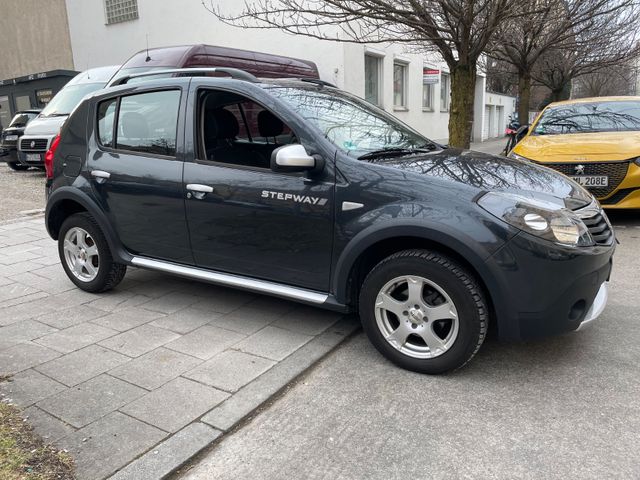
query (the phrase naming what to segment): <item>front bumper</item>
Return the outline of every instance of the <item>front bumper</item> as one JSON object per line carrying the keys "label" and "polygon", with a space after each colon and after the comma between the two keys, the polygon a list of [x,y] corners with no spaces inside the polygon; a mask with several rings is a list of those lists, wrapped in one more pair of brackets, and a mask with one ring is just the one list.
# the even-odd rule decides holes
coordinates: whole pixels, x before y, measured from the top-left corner
{"label": "front bumper", "polygon": [[599,317],[604,310],[608,300],[608,282],[604,282],[601,286],[592,304],[584,318],[576,330],[577,331],[581,330],[590,325]]}
{"label": "front bumper", "polygon": [[596,319],[606,304],[606,284],[610,276],[615,243],[579,249],[558,246],[522,232],[512,239],[489,259],[487,264],[495,274],[495,284],[488,287],[492,299],[500,337],[509,340],[523,340],[574,331]]}

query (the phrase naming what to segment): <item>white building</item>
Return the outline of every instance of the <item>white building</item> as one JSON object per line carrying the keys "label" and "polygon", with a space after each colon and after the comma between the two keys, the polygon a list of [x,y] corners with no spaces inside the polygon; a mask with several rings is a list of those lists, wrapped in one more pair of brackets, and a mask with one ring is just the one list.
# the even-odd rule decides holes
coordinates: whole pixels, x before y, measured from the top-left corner
{"label": "white building", "polygon": [[[391,44],[366,46],[352,43],[325,41],[302,36],[293,36],[278,30],[244,29],[224,24],[204,8],[201,0],[182,0],[178,2],[160,2],[156,0],[66,0],[74,65],[77,70],[98,66],[123,63],[134,53],[148,46],[153,47],[202,43],[271,53],[311,60],[317,64],[321,78],[381,106],[432,139],[447,142],[450,96],[450,79],[446,64],[436,55],[419,55],[406,52],[402,46]],[[474,141],[500,135],[504,130],[505,119],[512,113],[515,102],[495,98],[498,104],[491,103],[495,96],[484,91],[485,79],[480,76],[478,80],[474,132]],[[223,11],[238,7],[238,0],[219,0],[218,3]]]}

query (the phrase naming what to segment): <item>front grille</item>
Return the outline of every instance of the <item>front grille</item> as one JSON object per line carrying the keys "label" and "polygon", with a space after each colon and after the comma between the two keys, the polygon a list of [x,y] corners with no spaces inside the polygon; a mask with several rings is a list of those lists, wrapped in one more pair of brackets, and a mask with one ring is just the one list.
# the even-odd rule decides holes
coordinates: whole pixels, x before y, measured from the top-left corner
{"label": "front grille", "polygon": [[20,145],[21,150],[26,151],[46,151],[48,144],[48,139],[44,138],[45,139],[22,139]]}
{"label": "front grille", "polygon": [[586,218],[582,218],[582,220],[587,227],[594,241],[599,245],[610,245],[613,240],[613,233],[609,224],[602,213],[599,212],[594,215]]}
{"label": "front grille", "polygon": [[562,173],[568,176],[576,176],[576,166],[580,165],[584,166],[584,172],[580,175],[604,175],[608,177],[608,187],[588,187],[588,189],[596,198],[601,199],[614,191],[620,184],[626,176],[629,166],[629,161],[623,161],[621,162],[612,162],[590,163],[579,164],[575,163],[566,163],[544,164],[546,166]]}

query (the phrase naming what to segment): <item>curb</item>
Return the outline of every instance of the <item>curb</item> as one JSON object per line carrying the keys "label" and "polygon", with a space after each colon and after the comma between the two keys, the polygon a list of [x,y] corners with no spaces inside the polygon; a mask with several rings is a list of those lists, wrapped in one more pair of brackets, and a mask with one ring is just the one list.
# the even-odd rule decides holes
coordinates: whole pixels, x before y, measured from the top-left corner
{"label": "curb", "polygon": [[208,447],[234,433],[234,429],[284,389],[309,368],[326,356],[359,329],[360,322],[353,316],[344,316],[325,331],[259,377],[243,387],[231,397],[205,414],[199,419],[158,444],[111,476],[109,480],[154,480],[166,478],[184,465]]}

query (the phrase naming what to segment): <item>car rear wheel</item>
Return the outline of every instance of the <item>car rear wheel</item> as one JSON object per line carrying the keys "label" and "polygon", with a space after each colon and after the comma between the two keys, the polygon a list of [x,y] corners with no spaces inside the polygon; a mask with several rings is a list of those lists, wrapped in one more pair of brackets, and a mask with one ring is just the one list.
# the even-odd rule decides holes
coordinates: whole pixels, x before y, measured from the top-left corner
{"label": "car rear wheel", "polygon": [[28,165],[24,165],[16,162],[8,162],[7,164],[9,167],[10,168],[15,171],[23,171],[28,170],[29,166]]}
{"label": "car rear wheel", "polygon": [[360,292],[359,309],[364,330],[375,347],[387,358],[401,367],[421,373],[436,374],[460,368],[475,355],[485,338],[488,322],[487,307],[482,291],[474,277],[455,261],[440,253],[423,250],[406,250],[389,256],[373,268],[364,281]]}
{"label": "car rear wheel", "polygon": [[79,213],[71,216],[64,221],[59,232],[58,245],[59,255],[66,274],[73,283],[83,290],[90,292],[102,292],[114,288],[123,278],[126,272],[126,265],[119,264],[114,261],[105,237],[95,220],[88,213]]}

